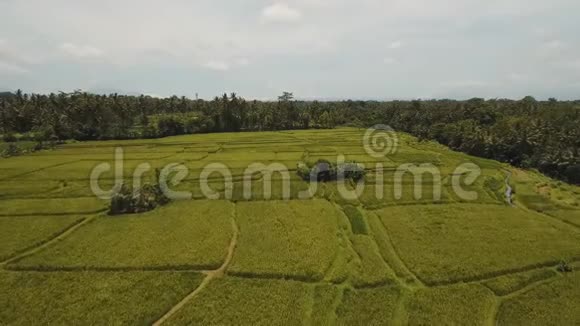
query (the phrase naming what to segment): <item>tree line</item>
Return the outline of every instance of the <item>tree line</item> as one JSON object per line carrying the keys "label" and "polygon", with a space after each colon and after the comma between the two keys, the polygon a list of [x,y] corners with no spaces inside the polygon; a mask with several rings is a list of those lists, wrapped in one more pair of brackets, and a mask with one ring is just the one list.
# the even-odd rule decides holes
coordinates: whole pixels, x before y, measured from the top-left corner
{"label": "tree line", "polygon": [[527,168],[535,168],[548,175],[573,183],[580,183],[580,101],[537,101],[532,96],[519,100],[497,99],[487,100],[476,98],[464,101],[448,100],[380,101],[299,101],[294,99],[292,93],[284,93],[275,101],[248,101],[235,94],[225,94],[210,101],[181,97],[157,98],[148,96],[100,95],[78,91],[71,93],[47,94],[28,94],[18,92],[0,94],[0,132],[6,141],[24,139],[40,141],[152,138],[195,133],[332,128],[341,125],[368,127],[378,124],[388,124],[396,130],[410,133],[422,139],[434,140],[453,149],[477,156],[489,158]]}

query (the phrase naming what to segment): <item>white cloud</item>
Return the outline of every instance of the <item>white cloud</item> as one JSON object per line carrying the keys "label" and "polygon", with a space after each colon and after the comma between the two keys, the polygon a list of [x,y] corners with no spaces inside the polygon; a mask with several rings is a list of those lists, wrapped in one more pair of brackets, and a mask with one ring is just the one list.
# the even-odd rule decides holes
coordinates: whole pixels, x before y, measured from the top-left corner
{"label": "white cloud", "polygon": [[393,41],[395,42],[391,42],[389,46],[390,49],[397,49],[401,48],[403,44],[402,43],[401,41]]}
{"label": "white cloud", "polygon": [[67,55],[79,58],[95,58],[100,57],[105,53],[101,49],[88,45],[77,45],[70,43],[64,43],[60,45],[59,49]]}
{"label": "white cloud", "polygon": [[217,60],[212,60],[207,62],[202,66],[204,67],[212,70],[221,71],[226,71],[230,69],[230,65],[226,62]]}
{"label": "white cloud", "polygon": [[490,86],[490,84],[484,81],[478,80],[460,80],[456,81],[450,81],[442,82],[440,85],[445,88],[478,88]]}
{"label": "white cloud", "polygon": [[564,47],[565,47],[565,43],[563,41],[559,40],[552,40],[544,43],[544,47],[550,49],[560,49]]}
{"label": "white cloud", "polygon": [[249,59],[245,58],[239,58],[235,60],[235,64],[241,66],[245,66],[250,64],[250,63]]}
{"label": "white cloud", "polygon": [[528,80],[529,79],[527,75],[521,73],[515,72],[511,72],[507,77],[510,81],[517,82],[523,82]]}
{"label": "white cloud", "polygon": [[0,72],[8,74],[24,74],[29,73],[29,70],[19,65],[11,63],[4,62],[0,62]]}
{"label": "white cloud", "polygon": [[397,63],[398,62],[395,58],[389,57],[385,57],[383,60],[384,63],[388,65]]}
{"label": "white cloud", "polygon": [[25,67],[28,64],[33,63],[29,58],[15,47],[9,44],[6,40],[0,39],[0,72],[7,74],[23,74],[31,72]]}
{"label": "white cloud", "polygon": [[282,3],[276,3],[266,7],[262,11],[261,18],[267,22],[277,22],[288,23],[295,22],[299,21],[302,17],[302,13],[296,9],[290,7],[286,4]]}

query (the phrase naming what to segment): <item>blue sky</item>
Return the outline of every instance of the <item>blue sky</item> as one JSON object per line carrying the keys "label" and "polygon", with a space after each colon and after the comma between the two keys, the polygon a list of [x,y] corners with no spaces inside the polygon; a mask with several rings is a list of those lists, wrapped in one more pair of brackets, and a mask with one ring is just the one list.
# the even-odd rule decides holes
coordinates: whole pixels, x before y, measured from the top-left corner
{"label": "blue sky", "polygon": [[580,38],[579,1],[492,0],[482,1],[458,0],[297,0],[275,1],[249,0],[238,1],[206,0],[191,1],[111,0],[89,1],[55,0],[0,0],[0,89],[51,92],[81,89],[90,91],[140,93],[161,96],[173,95],[209,98],[224,92],[236,92],[245,98],[270,99],[285,91],[291,91],[301,99],[399,99],[422,98],[520,98],[527,95],[543,98],[580,99]]}

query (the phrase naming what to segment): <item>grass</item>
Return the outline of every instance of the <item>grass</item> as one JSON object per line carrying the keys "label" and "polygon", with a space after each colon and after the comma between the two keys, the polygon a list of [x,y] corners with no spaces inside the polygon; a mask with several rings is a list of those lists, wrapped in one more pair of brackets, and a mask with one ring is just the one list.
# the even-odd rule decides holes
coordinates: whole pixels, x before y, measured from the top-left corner
{"label": "grass", "polygon": [[509,299],[501,305],[498,315],[498,321],[500,324],[511,325],[577,325],[580,321],[580,285],[580,273],[576,272],[574,273],[554,280],[554,281],[542,284],[518,296]]}
{"label": "grass", "polygon": [[337,230],[337,211],[330,203],[323,200],[312,200],[308,201],[278,201],[237,203],[237,219],[241,231],[236,252],[230,270],[234,274],[262,277],[270,276],[312,280],[320,280],[331,263],[337,251],[337,241],[335,237]]}
{"label": "grass", "polygon": [[301,325],[307,309],[307,286],[301,282],[272,280],[256,280],[229,277],[214,280],[176,314],[167,321],[166,325]]}
{"label": "grass", "polygon": [[580,257],[580,234],[565,224],[539,215],[511,207],[491,205],[457,204],[453,205],[424,205],[386,208],[377,212],[386,227],[391,238],[403,261],[426,284],[442,284],[498,276],[507,272],[521,271],[533,266],[554,265],[561,259]]}
{"label": "grass", "polygon": [[83,218],[76,216],[29,216],[27,217],[0,217],[0,261],[3,261],[10,257],[22,252],[30,248],[37,246],[59,234],[71,226],[83,220]]}
{"label": "grass", "polygon": [[407,304],[406,309],[408,317],[408,325],[421,325],[432,324],[435,320],[438,324],[445,325],[480,325],[489,324],[493,320],[492,313],[495,300],[493,293],[488,289],[480,285],[473,285],[461,284],[456,286],[437,288],[433,288],[421,289],[414,293]]}
{"label": "grass", "polygon": [[95,325],[149,325],[160,317],[183,297],[198,285],[203,278],[200,274],[185,272],[171,272],[106,273],[90,272],[68,273],[8,272],[0,272],[0,292],[5,293],[0,298],[0,319],[2,324],[11,325],[31,325],[35,324],[58,325],[88,324]]}
{"label": "grass", "polygon": [[401,292],[397,287],[389,286],[369,289],[359,290],[346,289],[343,295],[342,302],[337,310],[338,320],[337,324],[342,325],[388,325],[392,320]]}
{"label": "grass", "polygon": [[81,228],[64,240],[53,246],[15,263],[10,267],[16,269],[64,270],[100,269],[131,269],[216,269],[223,263],[232,234],[231,216],[233,215],[233,205],[227,202],[213,201],[176,202],[151,212],[138,215],[114,216],[116,217],[103,216]]}
{"label": "grass", "polygon": [[509,294],[519,290],[529,285],[539,281],[555,277],[557,274],[553,269],[540,269],[526,272],[512,274],[503,276],[484,282],[484,285],[491,289],[496,294],[501,296]]}

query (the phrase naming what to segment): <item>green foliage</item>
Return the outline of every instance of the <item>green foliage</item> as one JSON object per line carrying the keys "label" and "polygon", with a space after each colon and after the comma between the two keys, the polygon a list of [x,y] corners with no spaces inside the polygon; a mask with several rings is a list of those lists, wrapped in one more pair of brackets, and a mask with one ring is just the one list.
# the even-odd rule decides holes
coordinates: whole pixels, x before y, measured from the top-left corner
{"label": "green foliage", "polygon": [[18,138],[12,133],[5,133],[2,138],[4,142],[11,143],[18,141]]}
{"label": "green foliage", "polygon": [[9,294],[0,296],[0,318],[3,324],[16,325],[50,324],[55,325],[101,324],[105,325],[150,325],[160,317],[201,282],[202,275],[189,272],[155,272],[117,273],[83,272],[76,273],[2,272],[0,276],[0,293]]}
{"label": "green foliage", "polygon": [[170,200],[163,192],[159,184],[148,184],[148,183],[135,190],[126,184],[122,185],[119,191],[112,196],[109,211],[109,215],[115,215],[136,213],[140,213],[152,210],[160,206],[168,204]]}
{"label": "green foliage", "polygon": [[349,180],[357,182],[365,176],[365,170],[361,165],[355,162],[347,162],[335,164],[325,159],[318,159],[315,163],[310,166],[300,163],[297,165],[297,175],[307,182],[313,180],[325,182],[340,179]]}
{"label": "green foliage", "polygon": [[561,260],[558,264],[556,268],[557,270],[558,271],[562,273],[569,273],[573,271],[573,269],[571,265],[565,260]]}
{"label": "green foliage", "polygon": [[23,151],[17,144],[13,143],[9,143],[7,147],[1,154],[2,157],[9,157],[16,156],[20,155]]}

